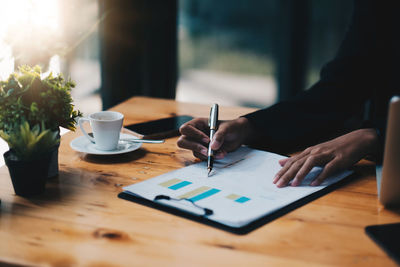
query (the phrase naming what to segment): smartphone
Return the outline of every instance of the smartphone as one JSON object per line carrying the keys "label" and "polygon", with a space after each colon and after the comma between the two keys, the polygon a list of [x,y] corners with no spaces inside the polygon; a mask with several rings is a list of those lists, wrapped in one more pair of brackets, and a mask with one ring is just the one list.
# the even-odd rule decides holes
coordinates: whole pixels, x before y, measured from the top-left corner
{"label": "smartphone", "polygon": [[166,138],[175,136],[179,135],[179,129],[181,125],[193,119],[194,118],[190,116],[185,115],[181,116],[178,116],[165,118],[146,122],[124,126],[127,129],[135,132],[139,134],[143,135],[143,138],[150,139],[162,138]]}
{"label": "smartphone", "polygon": [[368,236],[376,242],[387,254],[399,264],[400,264],[400,247],[399,243],[400,237],[400,223],[396,223],[392,224],[388,224],[378,225],[366,226],[365,230]]}

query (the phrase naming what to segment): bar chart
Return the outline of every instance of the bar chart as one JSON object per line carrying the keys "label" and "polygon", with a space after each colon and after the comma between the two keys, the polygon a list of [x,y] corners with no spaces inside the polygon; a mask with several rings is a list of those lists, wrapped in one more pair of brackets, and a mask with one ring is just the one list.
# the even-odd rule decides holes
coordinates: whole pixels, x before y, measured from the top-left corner
{"label": "bar chart", "polygon": [[[214,188],[207,186],[200,186],[194,189],[193,189],[178,196],[179,199],[186,199],[195,202],[212,196],[222,191],[220,189]],[[192,182],[183,180],[177,178],[173,178],[163,182],[159,183],[160,186],[173,190],[183,190],[187,186],[193,184]],[[250,198],[236,194],[231,193],[226,195],[225,198],[233,201],[237,203],[244,203],[251,200]]]}

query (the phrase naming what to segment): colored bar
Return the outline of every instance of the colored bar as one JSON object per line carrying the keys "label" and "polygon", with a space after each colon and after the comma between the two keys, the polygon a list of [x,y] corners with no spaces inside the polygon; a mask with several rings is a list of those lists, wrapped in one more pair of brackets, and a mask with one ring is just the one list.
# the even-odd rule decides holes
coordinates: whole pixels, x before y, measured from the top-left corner
{"label": "colored bar", "polygon": [[236,199],[240,198],[240,196],[236,194],[231,194],[225,197],[232,200],[238,200]]}
{"label": "colored bar", "polygon": [[160,183],[159,185],[164,187],[168,187],[175,184],[179,182],[181,182],[181,180],[176,178]]}
{"label": "colored bar", "polygon": [[192,182],[187,181],[183,181],[179,183],[168,187],[168,188],[173,190],[177,190],[188,185],[192,184]]}
{"label": "colored bar", "polygon": [[222,190],[215,189],[211,189],[207,191],[191,198],[189,200],[193,201],[194,202],[195,202],[208,197],[221,191]]}
{"label": "colored bar", "polygon": [[235,200],[235,201],[239,203],[243,203],[248,201],[251,199],[246,197],[245,197],[241,197]]}
{"label": "colored bar", "polygon": [[192,197],[200,193],[202,193],[208,190],[209,188],[210,190],[210,187],[204,186],[198,188],[188,192],[178,197],[178,198],[182,199],[183,198],[187,198],[187,199]]}

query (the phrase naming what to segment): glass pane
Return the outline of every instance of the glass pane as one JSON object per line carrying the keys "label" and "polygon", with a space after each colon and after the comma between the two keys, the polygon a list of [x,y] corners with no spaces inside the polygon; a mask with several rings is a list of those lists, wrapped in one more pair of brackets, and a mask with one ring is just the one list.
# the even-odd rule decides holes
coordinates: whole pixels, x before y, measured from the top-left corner
{"label": "glass pane", "polygon": [[21,65],[26,64],[31,66],[40,65],[44,72],[62,73],[67,77],[71,77],[77,84],[72,93],[76,106],[86,114],[101,109],[101,104],[98,92],[100,85],[100,66],[98,52],[98,0],[87,0],[83,2],[79,0],[0,0],[0,79],[6,79],[8,75]]}
{"label": "glass pane", "polygon": [[177,90],[177,100],[204,103],[208,104],[214,102],[225,105],[238,105],[256,107],[262,107],[274,103],[276,98],[275,63],[272,57],[272,51],[274,31],[273,25],[276,15],[277,1],[266,1],[262,0],[242,1],[221,0],[217,1],[207,0],[179,0],[179,9],[178,29],[179,37],[179,55],[180,77]]}

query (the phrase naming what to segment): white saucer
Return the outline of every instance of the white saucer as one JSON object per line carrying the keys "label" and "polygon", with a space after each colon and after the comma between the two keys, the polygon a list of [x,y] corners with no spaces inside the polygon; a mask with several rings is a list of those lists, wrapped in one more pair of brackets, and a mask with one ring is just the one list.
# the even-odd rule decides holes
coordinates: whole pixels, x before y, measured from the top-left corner
{"label": "white saucer", "polygon": [[[84,136],[79,136],[70,142],[70,144],[71,148],[77,151],[90,154],[99,155],[112,155],[125,153],[130,152],[136,150],[140,148],[142,144],[140,143],[135,143],[119,142],[117,149],[108,151],[100,150],[99,150],[94,146],[96,145],[92,143]],[[121,139],[138,139],[134,136],[129,134],[121,133],[120,136]]]}

